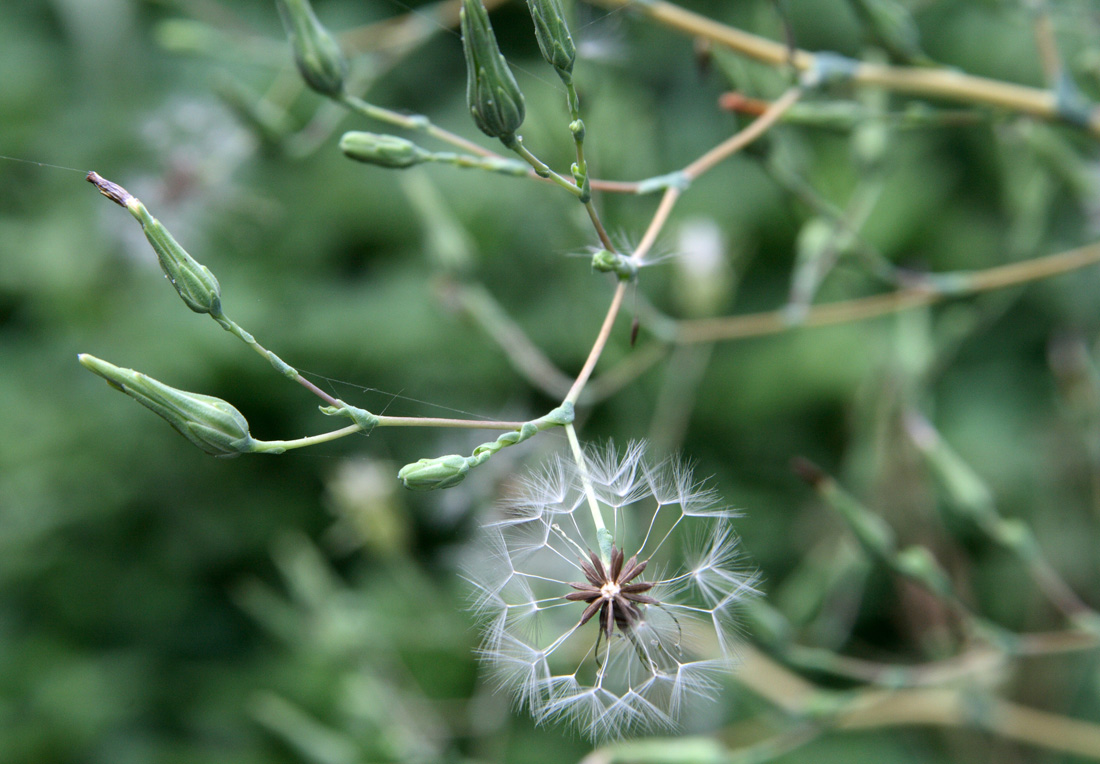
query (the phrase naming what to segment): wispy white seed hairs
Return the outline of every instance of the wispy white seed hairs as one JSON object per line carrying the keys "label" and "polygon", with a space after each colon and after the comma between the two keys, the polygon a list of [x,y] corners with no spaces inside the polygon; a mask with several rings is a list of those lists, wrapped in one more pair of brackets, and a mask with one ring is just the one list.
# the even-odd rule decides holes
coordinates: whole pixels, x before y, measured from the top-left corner
{"label": "wispy white seed hairs", "polygon": [[755,575],[743,566],[731,521],[738,513],[720,503],[715,490],[694,480],[691,469],[681,461],[647,462],[643,444],[633,442],[621,456],[612,447],[586,452],[583,465],[558,457],[523,480],[516,494],[503,505],[503,517],[489,524],[469,576],[476,589],[475,609],[483,624],[482,662],[489,675],[540,723],[564,722],[594,740],[675,728],[687,703],[715,698],[722,676],[736,666],[736,609],[754,592]]}

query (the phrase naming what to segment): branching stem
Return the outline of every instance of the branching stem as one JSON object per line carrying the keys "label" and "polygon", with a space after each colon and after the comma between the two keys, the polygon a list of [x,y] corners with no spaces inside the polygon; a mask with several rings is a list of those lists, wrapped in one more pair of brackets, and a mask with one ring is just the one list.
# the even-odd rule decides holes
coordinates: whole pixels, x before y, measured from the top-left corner
{"label": "branching stem", "polygon": [[[906,67],[856,61],[849,80],[857,85],[880,87],[897,92],[1000,108],[1053,121],[1062,119],[1057,96],[1054,92],[965,74],[944,68]],[[720,44],[748,57],[779,67],[791,65],[802,72],[818,66],[818,56],[805,50],[791,50],[785,45],[726,25],[663,0],[640,2],[633,0],[588,0],[594,4],[613,9],[630,8],[662,24],[690,35]],[[1100,109],[1093,108],[1087,119],[1087,129],[1092,135],[1100,137]]]}

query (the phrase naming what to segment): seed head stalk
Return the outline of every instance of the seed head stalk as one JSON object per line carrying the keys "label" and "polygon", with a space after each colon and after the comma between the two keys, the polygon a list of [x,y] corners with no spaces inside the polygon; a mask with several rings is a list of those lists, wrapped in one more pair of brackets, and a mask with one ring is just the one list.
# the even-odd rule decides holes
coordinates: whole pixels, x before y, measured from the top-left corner
{"label": "seed head stalk", "polygon": [[611,557],[612,535],[606,528],[592,482],[588,473],[585,458],[573,425],[567,423],[565,430],[578,470],[596,531],[596,535],[599,548],[600,557],[605,567],[609,566]]}

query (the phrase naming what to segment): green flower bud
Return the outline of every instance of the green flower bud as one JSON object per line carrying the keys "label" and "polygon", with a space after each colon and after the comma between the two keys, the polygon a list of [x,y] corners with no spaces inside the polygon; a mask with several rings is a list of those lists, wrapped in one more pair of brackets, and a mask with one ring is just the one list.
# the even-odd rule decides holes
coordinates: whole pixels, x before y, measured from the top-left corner
{"label": "green flower bud", "polygon": [[127,209],[141,224],[147,239],[154,249],[162,269],[187,306],[196,313],[208,313],[217,318],[222,316],[220,289],[217,279],[207,268],[196,261],[184,250],[160,222],[152,216],[141,202],[120,186],[104,179],[95,172],[88,172],[87,179],[99,188],[103,195]]}
{"label": "green flower bud", "polygon": [[471,468],[467,458],[460,455],[449,455],[435,458],[425,458],[411,464],[406,465],[399,471],[398,476],[406,488],[413,490],[432,490],[450,488],[462,481]]}
{"label": "green flower bud", "polygon": [[162,417],[187,439],[206,452],[215,456],[232,457],[253,451],[255,442],[250,435],[247,421],[239,411],[223,400],[210,396],[175,389],[134,370],[121,368],[87,354],[81,354],[77,356],[81,364],[106,380],[113,387],[123,392]]}
{"label": "green flower bud", "polygon": [[500,51],[486,11],[480,0],[464,0],[460,18],[463,46],[467,67],[467,102],[475,122],[482,131],[491,137],[499,138],[507,144],[512,142],[525,117],[525,101],[512,73]]}
{"label": "green flower bud", "polygon": [[389,168],[400,169],[431,160],[431,153],[400,137],[389,135],[381,135],[368,132],[351,131],[344,134],[338,145],[345,155],[354,160]]}
{"label": "green flower bud", "polygon": [[526,0],[534,22],[536,37],[544,59],[555,68],[562,80],[568,84],[571,80],[571,76],[576,54],[576,49],[565,20],[564,13],[559,0]]}
{"label": "green flower bud", "polygon": [[638,268],[637,264],[628,257],[604,249],[600,249],[594,253],[592,260],[592,266],[594,270],[607,273],[615,273],[622,281],[631,280],[637,276]]}
{"label": "green flower bud", "polygon": [[342,95],[344,82],[347,72],[347,62],[337,41],[320,23],[313,12],[308,0],[276,0],[280,15],[290,38],[297,67],[301,75],[310,88],[324,96],[337,97]]}

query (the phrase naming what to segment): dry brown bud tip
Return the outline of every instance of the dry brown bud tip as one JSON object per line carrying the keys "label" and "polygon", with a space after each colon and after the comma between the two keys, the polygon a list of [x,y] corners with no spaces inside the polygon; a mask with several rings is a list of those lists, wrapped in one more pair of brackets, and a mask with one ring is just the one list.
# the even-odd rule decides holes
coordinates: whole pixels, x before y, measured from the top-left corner
{"label": "dry brown bud tip", "polygon": [[85,178],[98,188],[101,194],[123,207],[127,207],[129,200],[134,197],[122,187],[112,182],[105,179],[94,171],[90,171]]}

